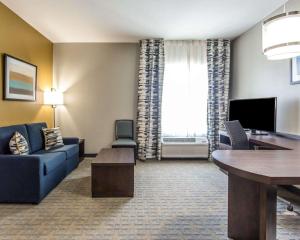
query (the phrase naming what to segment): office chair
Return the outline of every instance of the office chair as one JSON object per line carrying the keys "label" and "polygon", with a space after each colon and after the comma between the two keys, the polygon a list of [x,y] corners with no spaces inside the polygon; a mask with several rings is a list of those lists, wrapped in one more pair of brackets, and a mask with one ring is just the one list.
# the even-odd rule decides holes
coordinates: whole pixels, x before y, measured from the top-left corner
{"label": "office chair", "polygon": [[136,164],[137,152],[137,144],[134,140],[134,121],[132,120],[123,119],[121,120],[116,120],[115,123],[115,140],[112,144],[112,148],[133,148],[134,150],[134,154],[135,162]]}
{"label": "office chair", "polygon": [[[230,139],[231,145],[223,144],[224,143],[219,143],[219,150],[248,150],[250,149],[249,142],[248,138],[243,128],[238,120],[234,120],[236,121],[226,121],[224,124]],[[224,170],[220,168],[220,169],[224,174],[228,175],[228,173]]]}
{"label": "office chair", "polygon": [[245,131],[238,120],[233,120],[235,121],[226,121],[225,124],[224,124],[230,139],[231,143],[231,149],[234,150],[249,150],[250,148],[250,146],[248,138]]}

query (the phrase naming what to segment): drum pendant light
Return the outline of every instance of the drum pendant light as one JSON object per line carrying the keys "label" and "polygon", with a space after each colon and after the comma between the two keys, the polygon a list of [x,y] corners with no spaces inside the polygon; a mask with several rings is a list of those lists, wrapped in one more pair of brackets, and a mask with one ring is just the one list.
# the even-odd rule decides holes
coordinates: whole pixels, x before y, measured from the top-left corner
{"label": "drum pendant light", "polygon": [[294,11],[286,12],[284,7],[284,13],[274,16],[264,21],[262,27],[262,34],[263,52],[269,60],[275,60],[291,58],[300,55],[300,11]]}

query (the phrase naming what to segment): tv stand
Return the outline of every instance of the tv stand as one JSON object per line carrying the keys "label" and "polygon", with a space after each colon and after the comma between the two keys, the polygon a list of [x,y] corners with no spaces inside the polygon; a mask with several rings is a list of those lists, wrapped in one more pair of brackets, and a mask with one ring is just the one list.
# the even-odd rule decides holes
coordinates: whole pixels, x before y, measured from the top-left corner
{"label": "tv stand", "polygon": [[251,129],[251,135],[269,135],[268,132],[256,130]]}

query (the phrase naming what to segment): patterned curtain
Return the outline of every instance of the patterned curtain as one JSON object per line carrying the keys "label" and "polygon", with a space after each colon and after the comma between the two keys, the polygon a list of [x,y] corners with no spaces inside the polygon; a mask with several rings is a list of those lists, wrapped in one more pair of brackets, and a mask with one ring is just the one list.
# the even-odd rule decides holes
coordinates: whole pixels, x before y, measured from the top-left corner
{"label": "patterned curtain", "polygon": [[230,40],[207,40],[207,51],[208,73],[208,77],[209,81],[208,86],[208,133],[207,135],[209,143],[209,156],[211,156],[211,153],[218,148],[219,144],[219,130],[224,128],[224,121],[226,121],[229,96],[229,87],[230,65]]}
{"label": "patterned curtain", "polygon": [[161,105],[163,80],[164,66],[164,41],[161,39],[149,39],[140,41],[140,61],[139,66],[138,89],[137,119],[137,132],[138,154],[139,159],[143,160],[150,159],[156,159],[160,160],[161,156]]}

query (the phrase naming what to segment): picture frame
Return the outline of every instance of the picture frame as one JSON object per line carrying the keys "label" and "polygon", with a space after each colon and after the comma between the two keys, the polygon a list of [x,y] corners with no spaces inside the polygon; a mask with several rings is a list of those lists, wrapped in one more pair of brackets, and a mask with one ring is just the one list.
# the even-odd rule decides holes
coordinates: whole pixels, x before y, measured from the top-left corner
{"label": "picture frame", "polygon": [[299,84],[300,84],[300,56],[299,56],[292,58],[291,63],[291,83],[292,85]]}
{"label": "picture frame", "polygon": [[3,57],[4,69],[3,74],[4,72],[3,81],[3,100],[18,101],[32,101],[32,102],[36,101],[37,77],[37,66],[30,63],[7,54],[4,54]]}

